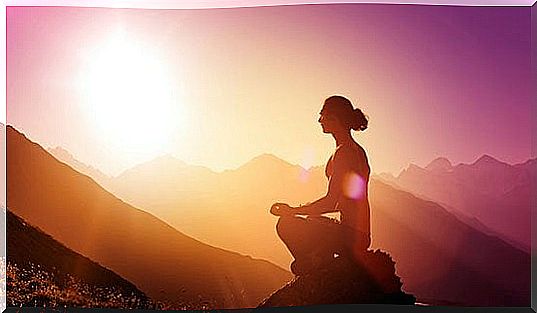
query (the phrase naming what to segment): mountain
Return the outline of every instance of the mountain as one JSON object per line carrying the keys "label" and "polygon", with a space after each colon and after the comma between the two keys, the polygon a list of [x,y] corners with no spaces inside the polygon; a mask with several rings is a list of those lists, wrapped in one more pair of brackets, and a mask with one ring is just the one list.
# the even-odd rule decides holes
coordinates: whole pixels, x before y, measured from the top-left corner
{"label": "mountain", "polygon": [[450,161],[446,158],[437,158],[428,165],[427,165],[425,169],[434,172],[446,172],[451,170],[452,169],[452,165]]}
{"label": "mountain", "polygon": [[79,161],[70,153],[62,147],[56,146],[58,147],[46,149],[50,154],[63,163],[67,164],[75,170],[80,173],[88,176],[94,179],[98,183],[102,186],[106,188],[111,178],[99,170],[91,166],[85,164]]}
{"label": "mountain", "polygon": [[487,235],[464,223],[441,206],[433,202],[423,200],[407,192],[396,189],[375,179],[371,184],[370,198],[372,205],[372,227],[373,247],[380,247],[390,252],[396,263],[398,275],[402,277],[405,290],[415,294],[421,302],[437,304],[448,303],[469,306],[524,306],[530,304],[530,255],[493,236]]}
{"label": "mountain", "polygon": [[277,201],[293,201],[297,204],[304,203],[325,193],[325,181],[312,178],[321,173],[321,168],[314,168],[307,171],[299,166],[289,164],[272,155],[266,154],[253,159],[236,170],[228,170],[221,173],[213,172],[206,168],[195,166],[186,166],[183,162],[172,157],[160,157],[131,169],[113,179],[109,190],[125,201],[150,212],[186,234],[219,247],[269,260],[287,269],[292,257],[282,248],[275,231],[276,218],[268,213],[270,206]]}
{"label": "mountain", "polygon": [[488,155],[484,155],[471,164],[459,164],[451,167],[446,159],[436,159],[423,169],[415,165],[411,165],[400,173],[392,182],[403,189],[425,198],[439,203],[451,208],[459,214],[475,218],[509,242],[515,242],[529,252],[531,244],[530,238],[531,232],[530,218],[533,197],[537,179],[537,159],[532,159],[522,164],[512,165],[499,161]]}
{"label": "mountain", "polygon": [[253,307],[269,294],[291,279],[290,273],[268,262],[210,246],[185,235],[159,219],[124,202],[105,190],[89,177],[81,174],[53,157],[37,144],[30,141],[9,125],[7,131],[7,169],[9,174],[7,199],[10,210],[52,236],[71,249],[105,266],[135,284],[151,298],[166,303],[172,308],[226,308]]}
{"label": "mountain", "polygon": [[[527,305],[529,297],[529,254],[492,235],[484,233],[466,223],[443,207],[431,201],[427,201],[383,183],[378,178],[372,178],[370,188],[373,248],[388,252],[393,257],[399,275],[402,279],[404,291],[412,293],[422,302],[428,303],[484,306]],[[183,167],[180,173],[167,170],[157,189],[144,180],[150,171],[144,171],[144,175],[131,171],[128,188],[119,188],[125,181],[119,176],[114,183],[119,197],[131,199],[150,212],[155,208],[173,225],[194,237],[218,246],[267,259],[288,268],[291,258],[286,248],[276,235],[275,226],[277,218],[268,213],[268,209],[273,202],[283,200],[295,205],[315,199],[323,195],[326,189],[326,179],[322,168],[314,168],[307,171],[270,155],[263,155],[235,170],[196,176],[195,183],[189,184],[189,176],[182,176],[189,170]],[[185,187],[177,187],[172,195],[162,192],[164,200],[153,203],[145,194],[157,195],[160,190],[173,190],[175,184],[191,187],[187,193],[180,192]],[[209,232],[201,221],[220,226]],[[138,170],[157,165],[139,165]],[[153,172],[152,177],[160,177],[159,173]]]}
{"label": "mountain", "polygon": [[53,307],[90,307],[133,309],[154,309],[158,308],[148,297],[135,286],[112,271],[69,249],[46,234],[27,223],[19,217],[8,210],[7,215],[7,241],[8,245],[7,288],[7,306],[13,307],[28,306]]}
{"label": "mountain", "polygon": [[[441,205],[462,222],[485,234],[493,236],[506,242],[512,246],[523,251],[530,253],[530,249],[526,246],[521,243],[506,236],[492,229],[473,216],[471,216],[446,204]],[[399,190],[405,190],[401,187],[397,184],[397,178],[391,174],[387,173],[380,173],[382,174],[372,176],[377,180],[391,186],[392,187]],[[424,196],[419,196],[425,199],[428,198]]]}

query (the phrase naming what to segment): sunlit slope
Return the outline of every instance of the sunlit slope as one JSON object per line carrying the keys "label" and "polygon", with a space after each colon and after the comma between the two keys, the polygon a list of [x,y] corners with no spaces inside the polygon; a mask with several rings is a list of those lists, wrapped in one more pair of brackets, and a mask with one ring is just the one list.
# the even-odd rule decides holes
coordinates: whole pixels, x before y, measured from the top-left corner
{"label": "sunlit slope", "polygon": [[71,250],[38,229],[30,225],[9,210],[7,214],[8,272],[7,292],[8,306],[84,307],[89,308],[156,309],[155,304],[142,292],[135,286],[112,271]]}
{"label": "sunlit slope", "polygon": [[67,165],[56,160],[36,143],[32,143],[11,127],[7,127],[8,206],[12,211],[74,250],[104,265],[135,284],[152,298],[171,303],[176,307],[184,305],[216,307],[220,308],[254,306],[264,297],[278,288],[290,278],[290,273],[266,261],[254,260],[245,256],[206,245],[183,234],[150,214],[137,209],[121,201],[95,183],[90,177],[79,174]]}
{"label": "sunlit slope", "polygon": [[277,201],[288,201],[297,205],[317,198],[325,192],[326,184],[319,168],[314,168],[307,171],[300,167],[283,161],[272,155],[265,154],[255,158],[238,169],[217,173],[203,167],[188,165],[181,161],[169,156],[161,157],[128,170],[111,182],[110,190],[121,199],[157,216],[188,235],[216,246],[265,259],[287,268],[292,257],[278,239],[275,229],[277,218],[269,213],[270,206]]}

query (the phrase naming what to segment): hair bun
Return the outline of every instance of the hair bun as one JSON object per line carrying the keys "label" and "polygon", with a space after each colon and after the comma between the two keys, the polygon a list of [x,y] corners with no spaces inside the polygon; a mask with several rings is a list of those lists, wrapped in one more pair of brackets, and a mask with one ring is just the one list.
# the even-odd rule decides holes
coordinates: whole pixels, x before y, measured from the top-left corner
{"label": "hair bun", "polygon": [[364,131],[368,126],[368,119],[359,108],[357,108],[353,110],[353,115],[351,127],[353,130],[360,131]]}
{"label": "hair bun", "polygon": [[362,111],[358,108],[354,109],[352,103],[347,98],[338,95],[334,95],[326,99],[322,108],[321,113],[332,114],[338,118],[342,122],[344,127],[358,131],[362,131],[367,129],[368,123],[368,118],[364,115]]}

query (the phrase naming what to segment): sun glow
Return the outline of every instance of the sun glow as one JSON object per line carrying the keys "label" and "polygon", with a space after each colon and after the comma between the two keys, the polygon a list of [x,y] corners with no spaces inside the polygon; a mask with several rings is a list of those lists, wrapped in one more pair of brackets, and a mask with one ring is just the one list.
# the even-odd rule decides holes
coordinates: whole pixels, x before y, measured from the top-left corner
{"label": "sun glow", "polygon": [[177,102],[178,86],[172,86],[170,77],[165,66],[153,49],[129,38],[125,32],[117,31],[101,46],[89,52],[85,66],[82,71],[82,82],[83,99],[96,127],[109,145],[114,149],[119,149],[125,152],[145,156],[150,156],[165,152],[173,132],[177,130],[177,125],[183,125]]}

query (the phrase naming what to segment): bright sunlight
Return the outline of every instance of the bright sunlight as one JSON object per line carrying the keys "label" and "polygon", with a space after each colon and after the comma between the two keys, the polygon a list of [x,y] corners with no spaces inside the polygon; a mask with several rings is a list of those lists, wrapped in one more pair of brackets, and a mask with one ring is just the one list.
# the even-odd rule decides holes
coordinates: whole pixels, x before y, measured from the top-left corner
{"label": "bright sunlight", "polygon": [[108,144],[113,148],[144,156],[152,156],[164,152],[171,137],[176,125],[183,124],[177,102],[177,93],[172,84],[165,65],[158,57],[157,53],[150,47],[132,39],[123,31],[119,30],[114,33],[101,46],[89,51],[81,79],[83,94],[83,99],[90,114],[94,118],[95,126],[106,139]]}

